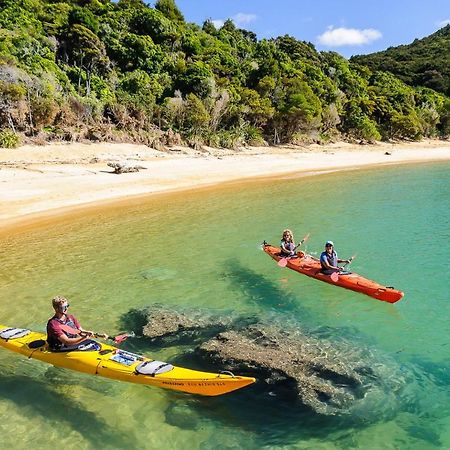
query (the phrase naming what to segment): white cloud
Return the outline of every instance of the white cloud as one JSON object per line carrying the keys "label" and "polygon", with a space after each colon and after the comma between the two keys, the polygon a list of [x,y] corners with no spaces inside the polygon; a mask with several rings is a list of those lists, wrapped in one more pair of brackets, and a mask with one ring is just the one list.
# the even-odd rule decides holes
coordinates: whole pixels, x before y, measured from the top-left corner
{"label": "white cloud", "polygon": [[446,19],[444,20],[443,20],[439,22],[438,23],[439,28],[441,28],[445,26],[450,24],[450,19]]}
{"label": "white cloud", "polygon": [[340,27],[342,28],[335,28],[330,26],[322,35],[318,36],[318,42],[323,45],[330,47],[335,47],[355,45],[367,45],[382,37],[382,35],[380,31],[373,29],[357,29]]}
{"label": "white cloud", "polygon": [[[257,19],[257,15],[253,14],[241,13],[241,12],[236,14],[231,18],[234,24],[238,27],[244,26],[250,23],[255,21]],[[215,19],[211,21],[217,29],[219,29],[224,25],[225,21],[224,19]]]}
{"label": "white cloud", "polygon": [[238,12],[240,13],[238,13],[232,17],[232,19],[236,26],[242,26],[255,21],[257,19],[257,15],[244,13]]}
{"label": "white cloud", "polygon": [[215,20],[211,20],[211,21],[214,25],[216,29],[220,29],[224,24],[224,20],[222,19],[213,19]]}

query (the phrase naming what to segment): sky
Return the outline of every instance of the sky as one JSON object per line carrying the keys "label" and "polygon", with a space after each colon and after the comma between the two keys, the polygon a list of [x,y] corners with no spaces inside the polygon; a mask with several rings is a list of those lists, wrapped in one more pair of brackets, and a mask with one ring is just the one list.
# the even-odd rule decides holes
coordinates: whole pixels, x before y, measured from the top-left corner
{"label": "sky", "polygon": [[318,51],[335,51],[348,58],[353,55],[371,53],[403,44],[409,44],[416,38],[420,39],[433,33],[450,22],[450,0],[277,0],[174,0],[188,22],[194,22],[200,25],[207,19],[212,19],[219,28],[227,18],[231,18],[238,27],[253,31],[259,39],[275,37],[288,34],[300,40],[312,42]]}

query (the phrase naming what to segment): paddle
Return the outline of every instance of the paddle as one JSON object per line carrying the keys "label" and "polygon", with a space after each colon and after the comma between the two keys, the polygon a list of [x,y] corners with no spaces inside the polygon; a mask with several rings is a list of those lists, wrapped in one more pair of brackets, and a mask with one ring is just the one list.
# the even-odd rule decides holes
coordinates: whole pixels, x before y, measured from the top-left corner
{"label": "paddle", "polygon": [[[97,333],[93,333],[93,337],[107,339],[114,341],[117,345],[123,342],[130,337],[134,337],[136,333],[132,332],[130,333],[125,333],[115,336],[109,336],[105,334]],[[88,336],[87,332],[74,328],[64,324],[61,324],[61,328],[71,334],[73,334],[83,336]]]}
{"label": "paddle", "polygon": [[[330,277],[333,282],[337,282],[339,279],[339,272],[336,271],[331,274]],[[345,267],[353,261],[356,256],[356,254],[355,253],[348,261],[348,262],[343,265],[343,269]]]}
{"label": "paddle", "polygon": [[[279,267],[286,267],[288,260],[291,257],[283,257],[277,263]],[[308,239],[310,235],[310,233],[308,233],[295,247],[293,251],[294,251]]]}
{"label": "paddle", "polygon": [[[94,333],[93,332],[93,336],[97,338],[101,338],[105,339],[112,340],[114,343],[119,344],[123,342],[130,337],[134,337],[136,333],[132,332],[129,332],[131,333],[125,333],[115,336],[108,336],[104,334]],[[82,332],[78,333],[82,336],[85,334]]]}
{"label": "paddle", "polygon": [[330,276],[330,277],[333,282],[337,282],[339,279],[339,277],[338,272],[333,272]]}
{"label": "paddle", "polygon": [[[124,333],[120,335],[113,337],[108,336],[107,339],[112,340],[117,344],[119,344],[123,342],[130,337],[135,337],[135,333],[133,332],[129,332],[131,333]],[[97,336],[96,333],[95,336]]]}

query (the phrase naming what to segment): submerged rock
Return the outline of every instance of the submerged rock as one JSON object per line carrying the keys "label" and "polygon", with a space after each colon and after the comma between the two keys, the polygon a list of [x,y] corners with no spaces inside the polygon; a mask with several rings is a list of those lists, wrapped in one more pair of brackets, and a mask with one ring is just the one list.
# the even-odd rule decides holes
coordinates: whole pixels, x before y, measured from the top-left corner
{"label": "submerged rock", "polygon": [[161,338],[176,334],[196,331],[209,326],[215,322],[202,315],[194,316],[189,316],[184,313],[171,310],[159,309],[147,311],[147,323],[143,328],[142,332],[144,336],[151,338]]}
{"label": "submerged rock", "polygon": [[255,376],[259,382],[265,383],[270,390],[270,394],[298,401],[320,414],[330,415],[348,412],[355,404],[366,396],[370,390],[377,389],[377,379],[383,375],[373,369],[374,363],[360,352],[345,353],[338,345],[334,346],[329,342],[320,340],[302,333],[290,333],[274,327],[259,324],[250,326],[240,331],[234,330],[223,332],[214,338],[202,344],[197,350],[198,355],[209,362],[237,373]]}
{"label": "submerged rock", "polygon": [[191,309],[185,311],[180,307],[167,309],[164,305],[156,304],[150,307],[139,310],[133,310],[132,313],[134,320],[140,315],[138,322],[142,324],[142,329],[137,331],[139,335],[141,335],[155,341],[171,342],[183,340],[191,340],[200,341],[208,339],[220,332],[232,327],[232,323],[238,319],[230,314],[225,314],[220,316],[211,314],[210,312],[199,309],[195,310]]}
{"label": "submerged rock", "polygon": [[[284,319],[283,324],[273,316],[268,324],[255,317],[242,317],[225,312],[213,314],[207,310],[194,310],[178,307],[169,309],[163,305],[154,305],[144,309],[130,311],[128,319],[141,324],[137,333],[148,338],[152,345],[180,345],[177,365],[197,364],[199,368],[216,372],[226,370],[242,375],[254,376],[258,381],[254,388],[269,398],[286,402],[294,409],[306,407],[321,415],[347,415],[365,422],[379,418],[381,413],[385,419],[398,412],[398,396],[406,382],[399,366],[388,359],[372,353],[369,349],[342,338],[342,330],[326,328],[305,332]],[[187,344],[189,348],[188,353],[181,349]]]}

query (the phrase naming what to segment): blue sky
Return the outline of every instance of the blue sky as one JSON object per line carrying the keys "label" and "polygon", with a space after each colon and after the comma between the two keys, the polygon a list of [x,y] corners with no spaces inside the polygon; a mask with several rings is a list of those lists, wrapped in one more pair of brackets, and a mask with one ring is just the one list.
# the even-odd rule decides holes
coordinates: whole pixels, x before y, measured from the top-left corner
{"label": "blue sky", "polygon": [[209,18],[219,25],[228,18],[232,18],[236,25],[255,32],[259,39],[289,34],[301,40],[312,42],[318,50],[329,50],[336,51],[346,57],[356,54],[363,54],[383,50],[391,46],[410,43],[416,38],[422,38],[436,31],[450,21],[450,0],[296,0],[175,0],[187,21],[202,24],[205,19]]}

